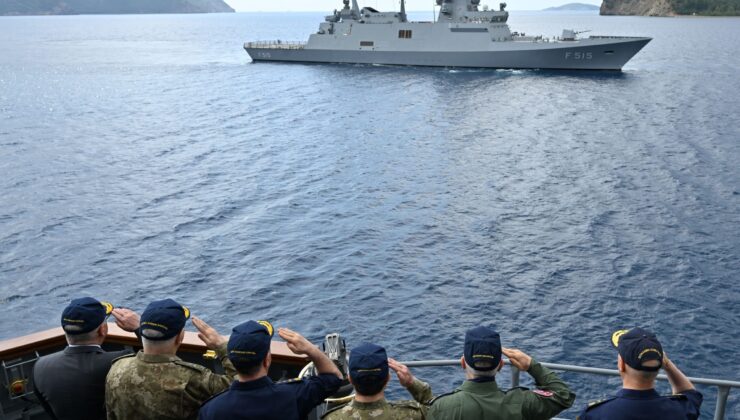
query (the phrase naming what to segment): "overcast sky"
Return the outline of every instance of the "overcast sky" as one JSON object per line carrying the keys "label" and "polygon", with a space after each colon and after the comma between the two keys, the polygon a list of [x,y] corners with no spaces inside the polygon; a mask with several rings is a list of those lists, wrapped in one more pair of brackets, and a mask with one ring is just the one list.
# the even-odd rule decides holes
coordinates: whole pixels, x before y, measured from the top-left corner
{"label": "overcast sky", "polygon": [[[329,12],[342,7],[342,0],[224,0],[238,11],[312,11]],[[601,5],[601,0],[507,0],[509,10],[538,10],[573,2]],[[379,10],[397,10],[401,0],[358,0],[360,7],[367,6],[373,7]],[[434,0],[407,0],[407,11],[431,11]],[[503,0],[482,0],[480,4],[487,4],[493,8],[498,9],[498,4]]]}

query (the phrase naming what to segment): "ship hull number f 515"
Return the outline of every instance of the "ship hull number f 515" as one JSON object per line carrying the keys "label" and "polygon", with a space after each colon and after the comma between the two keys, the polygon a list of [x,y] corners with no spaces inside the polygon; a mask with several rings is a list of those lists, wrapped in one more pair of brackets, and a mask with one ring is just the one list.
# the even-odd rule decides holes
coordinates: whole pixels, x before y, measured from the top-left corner
{"label": "ship hull number f 515", "polygon": [[575,52],[567,51],[569,52],[565,52],[565,59],[568,60],[592,60],[593,56],[593,52]]}

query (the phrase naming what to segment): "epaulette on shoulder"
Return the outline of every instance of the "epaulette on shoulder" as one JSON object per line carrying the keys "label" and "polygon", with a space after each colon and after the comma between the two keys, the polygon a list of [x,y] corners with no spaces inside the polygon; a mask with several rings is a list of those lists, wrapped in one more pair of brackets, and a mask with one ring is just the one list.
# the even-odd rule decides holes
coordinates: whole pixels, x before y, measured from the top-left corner
{"label": "epaulette on shoulder", "polygon": [[114,358],[111,362],[112,364],[115,363],[120,360],[133,357],[135,356],[135,353],[130,353]]}
{"label": "epaulette on shoulder", "polygon": [[518,386],[520,387],[514,387],[509,389],[503,392],[505,392],[506,393],[514,391],[529,391],[529,388],[525,387]]}
{"label": "epaulette on shoulder", "polygon": [[298,384],[303,382],[303,378],[290,378],[292,379],[287,379],[279,381],[278,380],[278,384]]}
{"label": "epaulette on shoulder", "polygon": [[342,404],[335,407],[331,409],[324,413],[321,417],[321,419],[327,418],[328,415],[336,411],[340,410],[345,407],[350,403],[348,402],[349,403]]}
{"label": "epaulette on shoulder", "polygon": [[457,389],[451,392],[439,395],[431,399],[428,403],[430,405],[441,398],[452,395],[460,391],[461,390]]}
{"label": "epaulette on shoulder", "polygon": [[663,397],[665,397],[674,400],[687,400],[688,398],[686,395],[682,394],[670,394],[672,395],[667,395]]}
{"label": "epaulette on shoulder", "polygon": [[421,407],[420,403],[419,403],[415,401],[407,400],[402,400],[400,401],[393,401],[389,402],[389,405],[396,408],[403,408],[408,409],[419,410]]}
{"label": "epaulette on shoulder", "polygon": [[615,399],[613,396],[612,398],[608,398],[589,402],[586,408],[586,411],[590,410],[603,404],[607,402],[611,401]]}
{"label": "epaulette on shoulder", "polygon": [[200,373],[209,370],[209,369],[203,366],[197,364],[186,362],[181,360],[177,360],[173,362],[179,366],[185,367],[196,371]]}

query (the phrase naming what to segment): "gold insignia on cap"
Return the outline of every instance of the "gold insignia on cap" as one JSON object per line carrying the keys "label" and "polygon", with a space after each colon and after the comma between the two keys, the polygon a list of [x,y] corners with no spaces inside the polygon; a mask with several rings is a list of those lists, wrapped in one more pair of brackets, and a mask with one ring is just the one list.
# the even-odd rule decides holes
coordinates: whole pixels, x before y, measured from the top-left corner
{"label": "gold insignia on cap", "polygon": [[182,306],[184,313],[186,319],[189,319],[191,314],[189,308],[184,306]]}
{"label": "gold insignia on cap", "polygon": [[106,311],[106,315],[110,315],[112,312],[114,308],[114,307],[111,303],[102,301],[104,302],[100,302],[102,306],[104,306]]}
{"label": "gold insignia on cap", "polygon": [[613,333],[611,340],[614,347],[618,347],[619,341],[621,337],[622,336],[630,330],[626,329],[622,329],[624,330],[619,330]]}
{"label": "gold insignia on cap", "polygon": [[261,320],[257,321],[257,323],[263,326],[267,329],[269,334],[272,338],[274,331],[272,324],[269,322],[264,320]]}

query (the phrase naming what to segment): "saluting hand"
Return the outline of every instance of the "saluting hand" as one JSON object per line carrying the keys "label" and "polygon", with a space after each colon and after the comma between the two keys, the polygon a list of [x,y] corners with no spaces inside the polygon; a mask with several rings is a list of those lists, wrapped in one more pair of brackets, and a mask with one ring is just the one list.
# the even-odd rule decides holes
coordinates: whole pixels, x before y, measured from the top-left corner
{"label": "saluting hand", "polygon": [[400,384],[406,388],[410,387],[414,383],[415,378],[407,366],[389,357],[388,362],[389,368],[393,370],[396,374],[398,378]]}
{"label": "saluting hand", "polygon": [[512,365],[522,371],[528,371],[530,367],[532,359],[529,355],[517,349],[502,348],[502,353],[508,357]]}
{"label": "saluting hand", "polygon": [[304,337],[298,333],[286,328],[279,328],[278,333],[281,338],[285,340],[288,347],[293,353],[298,354],[309,354],[311,351],[319,349]]}
{"label": "saluting hand", "polygon": [[139,328],[140,324],[140,316],[136,312],[129,309],[123,308],[114,308],[111,314],[115,319],[117,326],[125,331],[129,332],[133,332]]}
{"label": "saluting hand", "polygon": [[214,350],[227,343],[227,339],[219,334],[215,329],[199,318],[193,316],[191,321],[198,331],[198,336],[204,343],[209,349]]}

